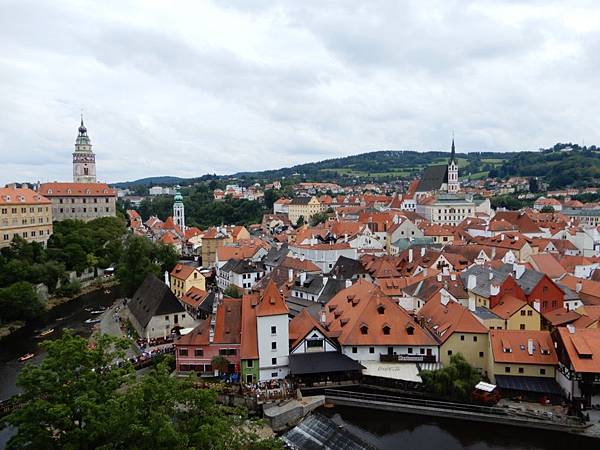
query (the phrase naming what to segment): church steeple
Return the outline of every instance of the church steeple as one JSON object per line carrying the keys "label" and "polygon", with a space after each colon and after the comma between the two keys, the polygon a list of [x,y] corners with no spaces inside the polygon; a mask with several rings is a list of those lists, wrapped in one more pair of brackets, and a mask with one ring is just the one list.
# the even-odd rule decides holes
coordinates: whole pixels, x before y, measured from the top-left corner
{"label": "church steeple", "polygon": [[455,151],[455,147],[454,136],[452,139],[451,149],[451,153],[449,161],[449,163],[453,163],[452,162],[456,163]]}
{"label": "church steeple", "polygon": [[460,189],[459,177],[458,168],[458,164],[456,158],[454,137],[452,137],[451,152],[448,164],[447,173],[447,191],[450,193],[457,193]]}

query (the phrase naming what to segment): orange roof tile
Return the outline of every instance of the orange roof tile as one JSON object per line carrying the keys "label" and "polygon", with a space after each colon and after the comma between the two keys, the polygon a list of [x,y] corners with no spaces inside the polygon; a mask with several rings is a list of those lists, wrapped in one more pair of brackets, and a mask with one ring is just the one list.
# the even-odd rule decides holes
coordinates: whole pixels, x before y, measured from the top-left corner
{"label": "orange roof tile", "polygon": [[[491,330],[489,335],[493,358],[496,363],[532,364],[541,365],[558,365],[558,359],[551,336],[549,331],[495,330]],[[533,351],[529,354],[529,345],[530,339],[533,345]]]}
{"label": "orange roof tile", "polygon": [[258,351],[257,324],[256,323],[256,310],[255,306],[259,303],[259,297],[258,293],[254,293],[250,294],[244,294],[242,301],[242,313],[241,336],[241,342],[240,355],[241,359],[258,359],[259,356]]}
{"label": "orange roof tile", "polygon": [[469,309],[456,302],[450,300],[445,306],[441,302],[441,295],[438,291],[418,312],[419,319],[423,322],[425,327],[430,330],[439,341],[443,343],[455,332],[485,334],[489,331],[473,314]]}
{"label": "orange roof tile", "polygon": [[278,289],[276,284],[271,280],[270,280],[262,296],[259,304],[256,308],[256,313],[257,317],[271,316],[275,315],[288,314],[289,310],[286,303]]}
{"label": "orange roof tile", "polygon": [[183,280],[187,280],[195,271],[195,267],[183,264],[176,264],[176,266],[174,267],[170,273],[170,275],[178,279]]}
{"label": "orange roof tile", "polygon": [[51,202],[49,199],[30,189],[26,188],[0,188],[0,204],[3,205],[28,204],[50,204]]}
{"label": "orange roof tile", "polygon": [[509,294],[505,294],[499,301],[495,307],[490,310],[498,316],[503,319],[508,319],[528,304],[528,303]]}
{"label": "orange roof tile", "polygon": [[[435,341],[412,319],[406,311],[388,297],[375,285],[360,278],[354,285],[339,292],[327,303],[326,308],[327,329],[333,335],[337,335],[338,342],[342,345],[435,345]],[[383,328],[389,328],[389,333],[385,333]],[[362,331],[366,326],[366,334]]]}
{"label": "orange roof tile", "polygon": [[242,300],[238,299],[225,297],[217,307],[213,343],[239,344],[241,340],[241,320]]}
{"label": "orange roof tile", "polygon": [[61,182],[55,182],[51,183],[44,183],[40,185],[39,192],[46,197],[71,196],[91,196],[112,197],[116,196],[116,191],[108,186],[106,183],[83,183]]}

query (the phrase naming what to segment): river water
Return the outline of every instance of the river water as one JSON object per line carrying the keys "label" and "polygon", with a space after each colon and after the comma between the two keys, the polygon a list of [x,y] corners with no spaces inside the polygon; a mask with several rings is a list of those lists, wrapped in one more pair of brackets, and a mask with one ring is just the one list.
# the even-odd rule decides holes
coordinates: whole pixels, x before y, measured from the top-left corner
{"label": "river water", "polygon": [[[16,384],[17,375],[24,365],[30,363],[38,363],[43,358],[43,351],[40,345],[43,340],[34,338],[41,329],[55,328],[55,332],[49,335],[44,339],[55,339],[59,337],[63,328],[70,328],[77,334],[84,337],[89,337],[92,331],[92,326],[84,323],[87,318],[94,317],[84,308],[110,307],[119,296],[118,287],[112,287],[108,293],[101,289],[80,296],[68,302],[51,309],[42,319],[17,331],[4,339],[0,340],[0,400],[4,400],[21,391]],[[4,447],[11,434],[9,429],[0,430],[0,448]],[[35,357],[25,363],[19,362],[18,357],[28,353],[36,353]]]}
{"label": "river water", "polygon": [[502,426],[489,423],[481,423],[398,413],[376,411],[362,408],[335,407],[330,409],[321,408],[321,412],[377,448],[385,450],[500,450],[563,450],[567,449],[578,450],[600,450],[600,440],[560,433],[541,430]]}

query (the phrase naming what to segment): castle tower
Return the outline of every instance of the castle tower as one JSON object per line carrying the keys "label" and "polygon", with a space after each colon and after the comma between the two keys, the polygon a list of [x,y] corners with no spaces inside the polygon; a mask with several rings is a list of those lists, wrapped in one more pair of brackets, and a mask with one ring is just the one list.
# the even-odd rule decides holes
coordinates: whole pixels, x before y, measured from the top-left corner
{"label": "castle tower", "polygon": [[451,153],[448,165],[447,174],[448,172],[448,179],[447,188],[449,193],[457,193],[460,189],[458,168],[458,164],[456,160],[454,137],[452,140]]}
{"label": "castle tower", "polygon": [[75,143],[75,150],[73,154],[73,181],[77,183],[96,183],[96,177],[95,156],[92,150],[92,146],[89,138],[87,134],[87,130],[83,122],[83,117],[81,117],[81,123],[78,132],[78,136]]}
{"label": "castle tower", "polygon": [[180,228],[183,233],[186,229],[185,222],[185,213],[184,209],[183,198],[180,192],[180,188],[178,185],[176,188],[176,193],[174,197],[173,211],[173,215],[174,223]]}

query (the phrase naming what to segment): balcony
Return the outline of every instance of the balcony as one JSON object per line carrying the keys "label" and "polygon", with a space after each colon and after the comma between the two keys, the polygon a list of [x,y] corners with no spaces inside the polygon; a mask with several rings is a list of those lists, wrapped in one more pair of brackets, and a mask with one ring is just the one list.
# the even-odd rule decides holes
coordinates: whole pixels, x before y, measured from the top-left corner
{"label": "balcony", "polygon": [[437,362],[435,355],[419,355],[407,354],[403,355],[393,354],[380,354],[380,362],[402,362],[425,363],[433,363]]}

